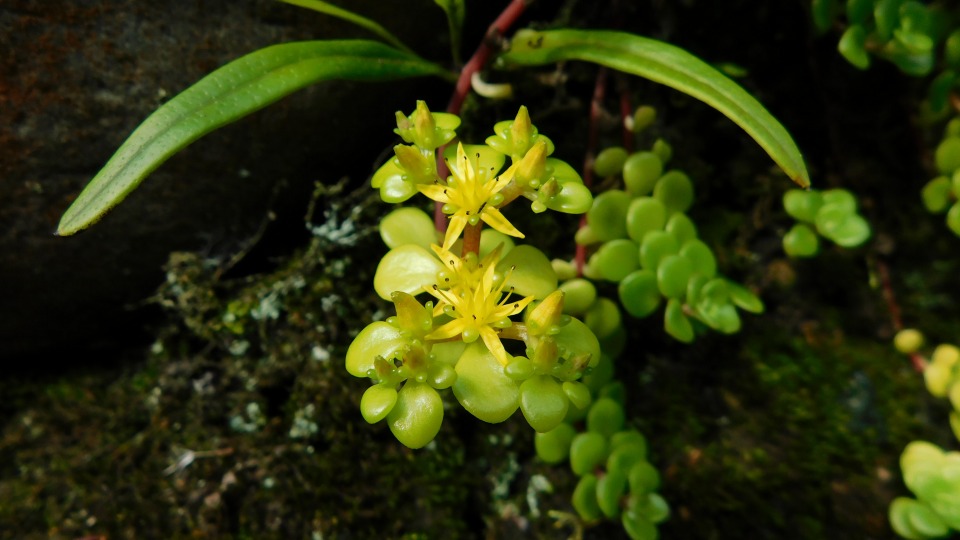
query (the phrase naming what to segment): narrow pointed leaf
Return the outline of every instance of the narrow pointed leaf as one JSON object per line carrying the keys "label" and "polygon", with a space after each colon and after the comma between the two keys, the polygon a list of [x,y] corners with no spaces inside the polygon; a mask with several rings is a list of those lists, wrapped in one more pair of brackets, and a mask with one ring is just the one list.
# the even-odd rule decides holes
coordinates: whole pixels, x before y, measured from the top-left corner
{"label": "narrow pointed leaf", "polygon": [[466,10],[465,5],[465,0],[434,0],[436,4],[444,10],[447,16],[451,43],[452,56],[456,64],[460,64],[460,54],[461,32],[464,23]]}
{"label": "narrow pointed leaf", "polygon": [[804,187],[809,186],[809,177],[799,150],[787,131],[760,103],[742,88],[717,70],[691,54],[677,47],[658,41],[626,33],[601,30],[559,30],[541,31],[524,30],[517,33],[512,42],[510,51],[502,57],[508,64],[529,65],[540,65],[569,60],[578,60],[596,63],[614,69],[649,79],[676,89],[702,101],[724,114],[747,132],[796,183]]}
{"label": "narrow pointed leaf", "polygon": [[345,20],[363,28],[378,36],[388,43],[403,51],[413,54],[413,51],[406,46],[397,38],[375,21],[354,13],[342,8],[320,0],[279,0],[285,3],[308,9]]}
{"label": "narrow pointed leaf", "polygon": [[317,82],[332,79],[363,81],[381,81],[428,75],[444,75],[443,69],[431,63],[372,40],[295,42],[267,47],[240,58],[216,70],[163,105],[146,119],[130,136],[62,216],[57,232],[60,236],[73,234],[89,226],[124,198],[148,175],[170,157],[200,137],[278,100],[295,91]]}

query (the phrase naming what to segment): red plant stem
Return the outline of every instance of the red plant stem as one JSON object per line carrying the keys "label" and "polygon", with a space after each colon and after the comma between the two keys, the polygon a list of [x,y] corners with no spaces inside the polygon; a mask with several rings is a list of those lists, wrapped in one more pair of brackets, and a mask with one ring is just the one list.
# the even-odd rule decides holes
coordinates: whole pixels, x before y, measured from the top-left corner
{"label": "red plant stem", "polygon": [[[493,51],[491,43],[509,29],[525,10],[528,0],[512,0],[487,30],[484,38],[475,52],[462,68],[446,111],[452,114],[459,114],[471,87],[471,81],[473,74],[479,72],[486,64]],[[436,229],[441,232],[445,232],[447,225],[447,218],[442,212],[442,204],[435,203],[434,220]],[[437,160],[438,177],[445,180],[450,173],[443,158],[444,147],[440,147]]]}
{"label": "red plant stem", "polygon": [[[606,68],[601,67],[597,74],[593,96],[591,102],[588,126],[588,136],[583,171],[583,182],[588,188],[592,186],[593,178],[593,163],[598,142],[598,124],[606,89],[607,75]],[[577,243],[575,254],[575,265],[578,276],[582,276],[584,266],[586,262],[586,246]],[[586,225],[586,217],[584,214],[580,220],[580,229]]]}
{"label": "red plant stem", "polygon": [[482,224],[478,223],[477,225],[468,225],[464,228],[461,253],[461,258],[466,257],[467,253],[472,253],[479,255],[480,240],[481,236]]}
{"label": "red plant stem", "polygon": [[[876,264],[877,273],[880,279],[882,289],[882,293],[887,306],[893,328],[897,332],[901,331],[904,327],[902,323],[900,307],[897,303],[890,276],[889,270],[886,264],[877,259]],[[926,367],[927,361],[918,353],[911,353],[909,356],[915,371],[922,373]]]}

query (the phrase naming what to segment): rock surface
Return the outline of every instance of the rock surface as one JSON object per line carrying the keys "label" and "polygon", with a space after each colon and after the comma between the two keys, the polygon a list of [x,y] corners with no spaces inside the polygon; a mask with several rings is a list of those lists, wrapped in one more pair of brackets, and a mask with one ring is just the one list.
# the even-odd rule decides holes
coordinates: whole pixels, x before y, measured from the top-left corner
{"label": "rock surface", "polygon": [[[231,254],[261,225],[269,208],[298,223],[313,181],[332,182],[347,174],[362,182],[376,157],[368,152],[389,145],[393,109],[439,90],[443,97],[448,85],[435,79],[385,84],[326,83],[307,89],[199,141],[163,165],[136,192],[92,229],[68,239],[53,236],[60,215],[133,129],[161,103],[220,65],[258,48],[284,41],[372,36],[353,26],[323,15],[268,0],[213,0],[167,3],[118,0],[51,3],[38,0],[6,0],[0,7],[0,149],[0,351],[4,358],[68,353],[120,343],[142,323],[144,310],[135,308],[164,280],[160,268],[173,249],[201,249],[213,255]],[[446,52],[446,45],[433,43],[447,34],[442,12],[426,0],[417,5],[365,0],[350,3],[350,8],[382,22],[417,50]],[[403,16],[420,7],[427,20]]]}

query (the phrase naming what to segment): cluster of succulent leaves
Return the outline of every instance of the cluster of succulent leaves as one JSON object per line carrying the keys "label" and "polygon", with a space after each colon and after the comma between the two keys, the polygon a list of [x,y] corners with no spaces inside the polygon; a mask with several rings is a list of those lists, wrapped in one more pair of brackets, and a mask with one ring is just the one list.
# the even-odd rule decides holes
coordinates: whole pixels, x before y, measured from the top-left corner
{"label": "cluster of succulent leaves", "polygon": [[947,125],[942,139],[935,151],[935,165],[939,176],[927,182],[922,191],[923,204],[929,212],[936,214],[946,213],[946,222],[948,227],[955,235],[960,236],[960,118],[954,118]]}
{"label": "cluster of succulent leaves", "polygon": [[[960,452],[952,451],[946,452],[938,446],[926,441],[912,441],[905,449],[900,458],[901,469],[905,485],[916,495],[916,499],[898,496],[892,503],[889,510],[891,526],[897,534],[906,539],[919,540],[944,537],[952,530],[960,531]],[[941,344],[935,348],[924,370],[924,379],[928,391],[937,398],[948,398],[954,410],[950,414],[950,424],[956,438],[960,441],[960,348],[950,344]],[[897,350],[905,354],[917,354],[924,342],[923,334],[914,329],[904,329],[895,336],[894,343]]]}
{"label": "cluster of succulent leaves", "polygon": [[820,246],[819,235],[844,248],[852,248],[862,245],[871,235],[870,224],[858,212],[857,200],[853,194],[843,189],[834,189],[822,191],[794,189],[784,193],[783,204],[786,213],[799,222],[792,227],[782,240],[784,250],[790,257],[814,257],[819,251]]}
{"label": "cluster of succulent leaves", "polygon": [[699,329],[709,328],[725,333],[736,333],[742,325],[737,308],[756,313],[763,312],[763,304],[752,292],[718,274],[716,259],[710,247],[698,237],[697,227],[686,213],[694,201],[694,186],[688,175],[679,169],[664,170],[672,152],[670,145],[658,139],[649,150],[630,154],[622,147],[607,148],[597,156],[594,167],[597,175],[610,179],[622,179],[624,189],[610,189],[596,196],[586,216],[586,225],[575,235],[578,244],[595,247],[584,268],[584,275],[593,279],[617,283],[620,301],[627,313],[639,318],[650,316],[665,302],[664,327],[666,332],[679,341],[691,343]]}
{"label": "cluster of succulent leaves", "polygon": [[[432,441],[442,424],[443,402],[438,391],[450,389],[463,407],[477,418],[492,423],[504,422],[519,408],[530,425],[539,432],[553,430],[567,415],[569,409],[585,409],[592,395],[579,379],[600,361],[600,343],[586,324],[564,313],[564,296],[548,257],[535,247],[515,244],[513,238],[524,238],[499,209],[520,197],[528,198],[535,213],[548,209],[579,214],[589,209],[593,197],[576,172],[564,162],[551,157],[553,142],[536,131],[524,107],[514,120],[497,123],[485,145],[452,144],[460,120],[452,114],[431,113],[423,101],[411,115],[397,114],[397,133],[407,143],[395,146],[395,155],[375,173],[371,182],[387,203],[403,202],[419,192],[441,204],[450,224],[441,239],[427,213],[413,207],[399,208],[384,218],[379,230],[390,249],[378,265],[373,286],[380,296],[394,303],[396,315],[369,325],[358,334],[346,354],[346,368],[352,375],[369,378],[373,383],[361,400],[361,413],[370,424],[386,419],[397,440],[414,449]],[[448,144],[444,157],[451,175],[441,179],[436,166],[436,151]],[[520,355],[508,353],[502,339],[524,344]],[[417,296],[433,297],[423,305]],[[511,165],[503,170],[508,156]]]}
{"label": "cluster of succulent leaves", "polygon": [[946,97],[956,80],[955,68],[960,67],[960,33],[947,7],[939,3],[927,3],[911,0],[813,0],[812,7],[815,24],[822,33],[833,27],[839,16],[844,20],[844,30],[838,44],[838,50],[845,59],[859,69],[868,69],[872,55],[892,62],[904,73],[915,76],[928,76],[939,65],[945,66],[931,86],[931,105],[935,112],[946,105]]}

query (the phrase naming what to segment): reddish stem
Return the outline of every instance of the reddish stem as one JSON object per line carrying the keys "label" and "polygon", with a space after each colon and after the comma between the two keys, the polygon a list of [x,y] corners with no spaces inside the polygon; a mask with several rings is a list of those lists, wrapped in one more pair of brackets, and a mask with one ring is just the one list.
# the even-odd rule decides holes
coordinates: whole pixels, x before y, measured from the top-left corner
{"label": "reddish stem", "polygon": [[[606,89],[607,73],[606,68],[601,67],[597,74],[593,96],[591,102],[588,126],[587,146],[585,155],[583,173],[583,182],[588,188],[592,186],[593,176],[593,163],[598,142],[598,124]],[[575,255],[575,264],[578,276],[582,276],[584,266],[586,262],[586,245],[577,244]],[[586,225],[586,219],[585,215],[580,218],[580,229]]]}
{"label": "reddish stem", "polygon": [[[527,0],[512,0],[509,4],[488,29],[483,40],[477,49],[461,70],[459,77],[447,108],[447,112],[453,114],[459,114],[471,87],[471,81],[473,74],[479,72],[485,65],[493,51],[492,43],[512,26],[524,11],[527,5]],[[434,219],[436,229],[441,232],[445,232],[448,222],[446,216],[441,212],[442,204],[435,203]],[[443,181],[450,174],[443,157],[444,147],[440,147],[437,159],[437,167],[438,175]]]}
{"label": "reddish stem", "polygon": [[[887,265],[881,261],[877,259],[876,266],[882,289],[882,293],[887,306],[893,328],[897,332],[901,331],[904,327],[902,323],[900,307],[897,303],[889,271]],[[926,366],[926,360],[918,353],[911,353],[909,356],[915,371],[922,373]]]}
{"label": "reddish stem", "polygon": [[478,223],[477,225],[468,225],[464,228],[461,254],[461,258],[465,258],[468,253],[472,253],[479,255],[480,240],[481,236],[482,224]]}

